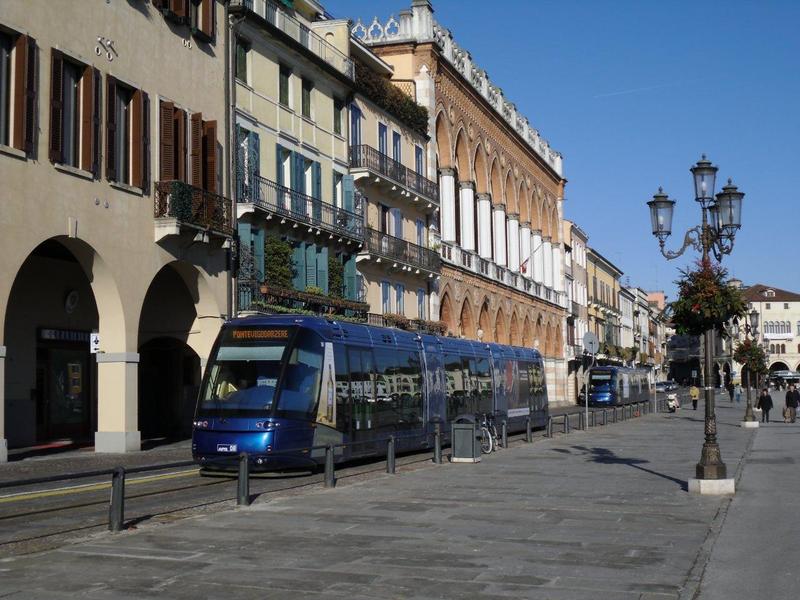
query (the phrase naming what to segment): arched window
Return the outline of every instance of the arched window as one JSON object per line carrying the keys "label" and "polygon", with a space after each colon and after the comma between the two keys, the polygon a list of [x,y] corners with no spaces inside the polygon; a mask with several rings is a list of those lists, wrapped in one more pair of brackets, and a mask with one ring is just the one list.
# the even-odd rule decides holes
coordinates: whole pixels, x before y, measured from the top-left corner
{"label": "arched window", "polygon": [[786,352],[785,348],[785,344],[781,344],[781,348],[780,352],[781,354],[785,354]]}
{"label": "arched window", "polygon": [[773,354],[775,353],[775,346],[774,344],[770,344],[770,353]]}

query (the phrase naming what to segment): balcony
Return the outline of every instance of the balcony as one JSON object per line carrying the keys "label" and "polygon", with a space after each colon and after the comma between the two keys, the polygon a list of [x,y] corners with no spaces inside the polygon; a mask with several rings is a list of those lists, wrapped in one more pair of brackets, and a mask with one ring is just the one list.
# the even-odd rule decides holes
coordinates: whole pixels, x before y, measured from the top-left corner
{"label": "balcony", "polygon": [[295,18],[289,15],[274,0],[231,0],[231,10],[243,9],[250,12],[282,33],[303,48],[351,80],[354,80],[354,64],[351,59]]}
{"label": "balcony", "polygon": [[194,230],[198,241],[207,241],[210,234],[228,238],[233,235],[234,228],[231,199],[190,185],[182,181],[167,180],[155,182],[154,209],[154,218],[158,219],[156,226],[156,242],[170,235],[180,235],[181,230]]}
{"label": "balcony", "polygon": [[439,191],[438,184],[430,180],[370,146],[366,145],[350,146],[350,162],[351,172],[363,170],[382,177],[397,185],[402,186],[409,195],[414,195],[414,202],[418,201],[420,197],[428,202],[423,208],[434,209],[439,207]]}
{"label": "balcony", "polygon": [[367,227],[365,238],[366,244],[366,251],[379,257],[402,263],[409,271],[414,269],[425,271],[429,274],[441,272],[441,259],[437,253],[429,249]]}
{"label": "balcony", "polygon": [[294,227],[303,226],[311,230],[318,229],[318,234],[323,230],[331,235],[363,243],[363,221],[362,216],[299,192],[259,176],[254,176],[252,185],[244,187],[243,201],[239,205],[252,203],[255,207],[268,213],[268,220],[272,219],[273,215],[280,217],[282,222],[291,221]]}
{"label": "balcony", "polygon": [[562,292],[557,292],[493,262],[493,261],[483,258],[473,252],[466,251],[451,243],[441,242],[441,256],[447,261],[459,267],[525,293],[566,309],[570,307],[569,306],[566,294]]}
{"label": "balcony", "polygon": [[577,302],[573,301],[571,303],[571,314],[576,315],[580,315],[580,311],[581,307],[580,306]]}

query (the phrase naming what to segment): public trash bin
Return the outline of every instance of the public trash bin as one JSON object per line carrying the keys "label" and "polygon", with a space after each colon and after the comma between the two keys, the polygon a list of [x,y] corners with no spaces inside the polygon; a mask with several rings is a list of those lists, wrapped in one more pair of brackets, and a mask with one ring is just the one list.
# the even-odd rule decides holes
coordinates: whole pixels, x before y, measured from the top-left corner
{"label": "public trash bin", "polygon": [[451,462],[459,462],[476,463],[481,461],[481,452],[480,441],[476,421],[474,417],[468,415],[464,415],[457,418],[451,425],[452,452],[451,457]]}

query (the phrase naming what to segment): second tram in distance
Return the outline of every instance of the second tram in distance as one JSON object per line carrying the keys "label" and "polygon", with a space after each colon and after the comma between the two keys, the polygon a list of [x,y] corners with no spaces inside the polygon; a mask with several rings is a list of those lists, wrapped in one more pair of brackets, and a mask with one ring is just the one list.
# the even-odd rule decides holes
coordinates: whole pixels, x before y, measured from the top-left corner
{"label": "second tram in distance", "polygon": [[593,406],[613,406],[646,401],[650,399],[648,370],[613,366],[597,366],[590,368],[588,376],[589,390],[588,405]]}
{"label": "second tram in distance", "polygon": [[397,451],[408,451],[430,447],[437,423],[446,441],[452,421],[460,416],[488,413],[508,421],[509,431],[522,430],[529,415],[534,428],[546,425],[548,410],[542,356],[534,349],[485,343],[312,317],[277,315],[239,318],[223,325],[208,362],[195,415],[192,440],[193,456],[198,463],[213,468],[218,458],[248,452],[256,468],[301,467],[322,463],[325,449],[307,450],[312,447],[335,444],[337,461],[385,454],[387,437],[394,436]]}

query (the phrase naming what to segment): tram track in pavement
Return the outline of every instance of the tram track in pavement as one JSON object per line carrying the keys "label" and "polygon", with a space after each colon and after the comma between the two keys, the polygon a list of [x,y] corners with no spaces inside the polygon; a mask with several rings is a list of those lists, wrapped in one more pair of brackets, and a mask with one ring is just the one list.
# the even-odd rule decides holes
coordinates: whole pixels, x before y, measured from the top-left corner
{"label": "tram track in pavement", "polygon": [[[46,487],[40,489],[13,491],[0,495],[0,558],[40,551],[74,542],[78,539],[106,532],[108,524],[107,506],[111,487],[109,478],[93,478],[87,483]],[[126,527],[135,528],[141,524],[158,524],[203,513],[221,511],[233,507],[236,490],[236,478],[230,475],[200,476],[198,467],[191,467],[184,470],[135,476],[130,474],[126,480]],[[296,473],[251,474],[251,497],[265,502],[270,494],[282,492],[302,493],[302,489],[321,486],[325,476],[301,471]],[[349,480],[385,474],[385,462],[380,458],[337,467],[337,479],[345,483]],[[397,468],[414,467],[431,461],[431,450],[397,456]],[[508,436],[512,444],[521,443],[525,433]],[[569,406],[564,410],[575,413],[576,406]],[[185,479],[184,485],[174,486],[175,481]],[[534,440],[541,437],[543,432],[537,431]],[[130,494],[130,487],[137,490]],[[561,410],[552,413],[562,414]]]}
{"label": "tram track in pavement", "polygon": [[[41,551],[71,543],[107,531],[110,482],[106,480],[82,484],[12,492],[0,496],[0,558]],[[125,484],[146,488],[134,493],[125,493],[126,527],[131,529],[143,524],[158,524],[205,513],[225,510],[235,506],[236,476],[220,475],[201,477],[196,467],[178,473],[190,479],[186,485],[174,486],[177,472],[129,479]],[[251,497],[264,502],[270,494],[283,492],[302,493],[303,489],[322,486],[324,475],[300,471],[296,473],[277,473],[251,474]],[[348,480],[385,474],[385,462],[372,460],[337,468],[337,480],[345,484]],[[431,462],[432,451],[397,456],[397,468],[412,467]],[[31,509],[31,503],[37,503],[36,508]],[[70,501],[79,496],[79,502]]]}

